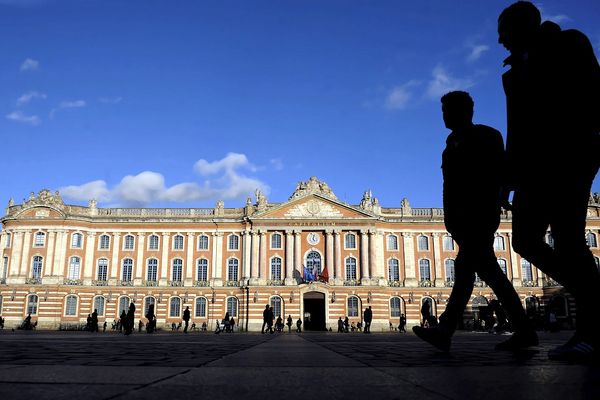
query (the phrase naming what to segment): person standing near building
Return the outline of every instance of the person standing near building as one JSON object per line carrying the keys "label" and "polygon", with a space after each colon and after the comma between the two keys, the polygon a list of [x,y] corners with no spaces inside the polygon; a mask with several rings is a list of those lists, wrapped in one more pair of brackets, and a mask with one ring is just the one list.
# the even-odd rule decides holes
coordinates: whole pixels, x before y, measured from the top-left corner
{"label": "person standing near building", "polygon": [[405,327],[406,325],[406,318],[404,314],[401,314],[400,319],[399,327],[398,328],[399,332],[406,333]]}
{"label": "person standing near building", "polygon": [[98,314],[97,309],[94,309],[94,311],[91,316],[91,324],[92,332],[98,332]]}
{"label": "person standing near building", "polygon": [[[549,351],[549,358],[575,361],[597,356],[600,348],[600,339],[594,327],[596,296],[600,278],[593,256],[585,240],[585,227],[590,189],[600,163],[600,67],[589,39],[577,30],[561,30],[560,26],[550,21],[541,22],[541,13],[531,2],[519,1],[504,9],[498,19],[498,40],[511,54],[503,63],[511,68],[502,75],[507,104],[507,153],[510,169],[506,199],[507,204],[509,190],[513,190],[512,215],[513,247],[515,251],[557,282],[561,283],[576,300],[577,310],[576,334],[566,344]],[[553,232],[554,248],[550,247],[545,241],[548,228]]]}
{"label": "person standing near building", "polygon": [[133,302],[131,302],[129,308],[129,309],[126,315],[124,325],[123,327],[125,331],[125,335],[129,335],[133,332],[135,315],[135,310],[136,308]]}
{"label": "person standing near building", "polygon": [[447,229],[460,248],[455,261],[455,280],[445,311],[440,317],[439,325],[428,328],[414,325],[413,330],[417,336],[443,351],[450,351],[451,340],[472,293],[476,272],[493,289],[500,301],[507,310],[515,329],[514,336],[496,346],[497,350],[516,350],[538,344],[537,334],[530,326],[518,295],[498,264],[493,248],[494,236],[500,222],[500,197],[505,157],[502,136],[497,130],[487,126],[473,124],[474,103],[469,94],[462,91],[453,91],[441,97],[443,119],[446,127],[452,131],[446,141],[446,147],[442,156],[444,221]]}
{"label": "person standing near building", "polygon": [[189,306],[186,306],[186,308],[183,313],[183,319],[185,323],[184,329],[184,333],[187,333],[190,317],[190,313]]}
{"label": "person standing near building", "polygon": [[[265,334],[264,333],[265,326],[268,326],[269,310],[269,305],[268,303],[265,307],[265,308],[263,311],[263,323],[261,329],[261,333]],[[272,325],[272,322],[271,323]]]}
{"label": "person standing near building", "polygon": [[365,309],[364,314],[364,319],[365,323],[364,328],[364,333],[370,333],[370,328],[372,320],[372,310],[370,305],[369,307]]}
{"label": "person standing near building", "polygon": [[288,333],[291,333],[291,329],[293,322],[291,315],[288,315],[287,322],[286,320],[286,324],[288,327]]}
{"label": "person standing near building", "polygon": [[299,317],[298,320],[296,322],[297,329],[297,333],[301,333],[302,331],[302,327],[301,329],[302,323],[302,321]]}

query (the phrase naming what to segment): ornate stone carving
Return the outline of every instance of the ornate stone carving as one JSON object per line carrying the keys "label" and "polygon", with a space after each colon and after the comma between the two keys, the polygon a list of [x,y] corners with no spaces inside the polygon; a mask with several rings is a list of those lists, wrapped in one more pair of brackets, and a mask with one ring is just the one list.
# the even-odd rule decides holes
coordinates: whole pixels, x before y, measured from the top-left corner
{"label": "ornate stone carving", "polygon": [[320,181],[314,176],[309,178],[309,180],[305,182],[299,181],[294,192],[290,197],[289,200],[300,198],[312,194],[318,194],[332,199],[337,200],[337,198],[328,185],[324,182]]}
{"label": "ornate stone carving", "polygon": [[61,209],[64,207],[64,203],[58,191],[53,194],[47,189],[43,189],[38,193],[37,198],[34,193],[35,192],[31,192],[29,198],[24,202],[24,206],[28,206],[43,205],[52,206]]}
{"label": "ornate stone carving", "polygon": [[339,218],[343,217],[342,213],[335,208],[331,205],[321,201],[315,200],[310,200],[310,201],[297,205],[293,207],[285,213],[285,217],[331,218]]}

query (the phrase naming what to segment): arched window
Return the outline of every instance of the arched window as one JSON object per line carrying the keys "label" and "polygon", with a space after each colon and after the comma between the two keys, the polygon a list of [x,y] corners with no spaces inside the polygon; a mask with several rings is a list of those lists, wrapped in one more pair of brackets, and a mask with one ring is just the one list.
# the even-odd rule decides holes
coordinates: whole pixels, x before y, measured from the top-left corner
{"label": "arched window", "polygon": [[446,259],[445,262],[445,271],[446,281],[455,281],[455,260],[453,259]]}
{"label": "arched window", "polygon": [[230,258],[228,261],[228,281],[233,282],[239,281],[238,280],[238,260],[234,258]]}
{"label": "arched window", "polygon": [[105,305],[105,298],[102,296],[98,296],[94,298],[94,309],[97,313],[99,317],[104,315]]}
{"label": "arched window", "polygon": [[274,249],[281,249],[282,243],[282,235],[278,233],[273,233],[271,236],[271,248]]}
{"label": "arched window", "polygon": [[430,281],[431,279],[430,261],[427,259],[420,259],[419,261],[420,281]]}
{"label": "arched window", "polygon": [[425,310],[428,310],[429,315],[434,316],[436,316],[436,312],[433,299],[430,297],[423,297],[421,303],[421,316],[423,316],[422,312]]}
{"label": "arched window", "polygon": [[597,242],[596,236],[594,233],[590,232],[588,232],[586,236],[586,239],[588,246],[594,248],[598,247]]}
{"label": "arched window", "polygon": [[122,315],[123,311],[126,313],[128,312],[130,303],[130,298],[126,296],[122,296],[119,300],[118,316],[120,317]]}
{"label": "arched window", "polygon": [[158,260],[154,258],[151,258],[147,260],[147,281],[152,282],[156,282],[157,280],[157,276]]}
{"label": "arched window", "polygon": [[102,258],[98,260],[97,265],[97,280],[100,281],[107,281],[108,267],[108,260],[104,258]]}
{"label": "arched window", "polygon": [[390,259],[389,261],[388,259],[388,264],[389,280],[392,282],[398,282],[399,280],[399,261],[396,259]]}
{"label": "arched window", "polygon": [[198,238],[198,249],[201,250],[208,250],[209,248],[209,239],[207,235],[200,235]]}
{"label": "arched window", "polygon": [[181,313],[181,299],[178,297],[172,297],[170,300],[169,316],[172,317],[179,317]]}
{"label": "arched window", "polygon": [[34,294],[32,294],[27,297],[27,305],[26,314],[31,315],[37,315],[38,307],[38,296]]}
{"label": "arched window", "polygon": [[132,235],[126,235],[124,239],[124,250],[133,250],[134,248],[134,241],[135,243],[134,236]]}
{"label": "arched window", "polygon": [[501,269],[504,274],[507,275],[507,261],[505,260],[506,259],[498,258],[497,262]]}
{"label": "arched window", "polygon": [[176,250],[183,250],[184,246],[184,237],[181,235],[175,235],[173,239],[173,249]]}
{"label": "arched window", "polygon": [[594,256],[594,260],[598,270],[600,271],[600,258],[596,256]]}
{"label": "arched window", "polygon": [[177,282],[181,282],[182,280],[182,276],[183,260],[179,259],[173,259],[172,264],[172,281]]}
{"label": "arched window", "polygon": [[352,257],[347,257],[345,263],[345,270],[346,280],[348,281],[352,281],[357,279],[357,271],[356,258]]}
{"label": "arched window", "polygon": [[78,280],[80,277],[80,265],[81,261],[80,257],[79,257],[74,256],[70,258],[70,260],[68,272],[68,276],[67,278],[71,280]]}
{"label": "arched window", "polygon": [[100,236],[99,245],[99,249],[102,250],[108,250],[110,247],[110,237],[107,235],[102,235]]}
{"label": "arched window", "polygon": [[197,281],[207,282],[208,268],[208,260],[206,259],[199,259],[197,262]]}
{"label": "arched window", "polygon": [[358,317],[359,315],[359,304],[358,297],[354,296],[350,296],[347,300],[347,316],[350,317]]}
{"label": "arched window", "polygon": [[398,237],[395,235],[390,234],[389,236],[388,234],[388,250],[398,250]]}
{"label": "arched window", "polygon": [[159,248],[159,236],[154,234],[149,237],[148,248],[150,250],[158,250]]}
{"label": "arched window", "polygon": [[273,314],[276,318],[285,315],[281,312],[283,311],[282,306],[282,301],[281,297],[277,296],[274,296],[270,298],[270,304],[273,310]]}
{"label": "arched window", "polygon": [[35,237],[34,243],[34,247],[43,247],[45,242],[45,233],[43,232],[36,232]]}
{"label": "arched window", "polygon": [[321,257],[319,253],[315,251],[312,251],[307,254],[306,261],[306,266],[311,272],[313,272],[315,267],[317,271],[317,274],[321,274]]}
{"label": "arched window", "polygon": [[[145,318],[148,314],[150,306],[151,305],[155,305],[156,303],[156,301],[154,297],[146,297],[144,301],[144,316]],[[154,314],[156,314],[156,308],[154,311]]]}
{"label": "arched window", "polygon": [[532,266],[530,262],[523,258],[521,259],[522,279],[525,281],[533,281],[533,279]]}
{"label": "arched window", "polygon": [[68,316],[76,316],[77,314],[77,296],[73,295],[70,295],[66,297],[65,306],[65,315]]}
{"label": "arched window", "polygon": [[133,260],[129,258],[125,258],[123,261],[122,272],[122,281],[125,282],[129,282],[133,279],[132,278]]}
{"label": "arched window", "polygon": [[394,297],[390,298],[390,316],[393,317],[400,317],[401,313],[401,301],[399,297]]}
{"label": "arched window", "polygon": [[347,233],[345,237],[345,248],[348,249],[355,249],[356,247],[356,235],[352,233]]}
{"label": "arched window", "polygon": [[43,263],[43,258],[40,256],[35,256],[33,257],[32,268],[32,278],[37,279],[41,279],[42,275]]}
{"label": "arched window", "polygon": [[494,241],[494,248],[495,250],[504,251],[505,249],[505,243],[504,238],[500,235],[496,235]]}
{"label": "arched window", "polygon": [[228,241],[228,250],[238,250],[239,248],[239,238],[237,235],[233,234],[229,236]]}
{"label": "arched window", "polygon": [[551,232],[547,232],[549,233],[546,236],[546,241],[548,245],[552,248],[554,248],[554,238],[552,233]]}
{"label": "arched window", "polygon": [[195,317],[206,317],[207,313],[206,312],[207,301],[205,297],[197,297],[195,303]]}
{"label": "arched window", "polygon": [[74,248],[80,248],[82,247],[83,239],[83,235],[80,233],[73,233],[72,238],[71,247]]}
{"label": "arched window", "polygon": [[423,235],[419,235],[417,239],[418,249],[420,251],[427,251],[429,250],[428,237]]}
{"label": "arched window", "polygon": [[274,280],[281,280],[282,275],[281,271],[282,265],[282,259],[278,257],[273,257],[271,260],[271,279]]}
{"label": "arched window", "polygon": [[226,302],[227,306],[227,313],[228,311],[230,317],[236,317],[237,319],[238,312],[237,314],[238,308],[238,302],[237,298],[233,297],[229,297]]}
{"label": "arched window", "polygon": [[452,251],[455,249],[454,245],[454,241],[451,235],[445,235],[443,238],[443,249],[446,251]]}

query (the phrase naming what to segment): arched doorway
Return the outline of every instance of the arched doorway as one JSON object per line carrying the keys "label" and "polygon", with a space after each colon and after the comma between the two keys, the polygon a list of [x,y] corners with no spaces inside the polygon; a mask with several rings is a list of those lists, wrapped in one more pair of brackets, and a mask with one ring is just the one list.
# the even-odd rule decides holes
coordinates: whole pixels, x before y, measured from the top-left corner
{"label": "arched doorway", "polygon": [[473,327],[474,330],[478,330],[489,329],[490,319],[488,308],[488,300],[483,296],[479,295],[474,298],[472,302],[473,322],[474,326]]}
{"label": "arched doorway", "polygon": [[325,294],[320,292],[308,292],[303,295],[303,304],[304,308],[303,321],[303,326],[305,330],[320,331],[326,330],[325,319]]}

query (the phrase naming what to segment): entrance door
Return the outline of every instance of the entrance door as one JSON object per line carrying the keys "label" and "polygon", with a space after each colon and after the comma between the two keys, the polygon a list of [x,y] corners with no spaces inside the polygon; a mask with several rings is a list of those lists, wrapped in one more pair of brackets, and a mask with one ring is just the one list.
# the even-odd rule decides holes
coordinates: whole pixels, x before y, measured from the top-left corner
{"label": "entrance door", "polygon": [[303,299],[304,311],[303,326],[305,330],[320,331],[326,330],[325,319],[325,294],[318,292],[309,292],[304,294]]}

